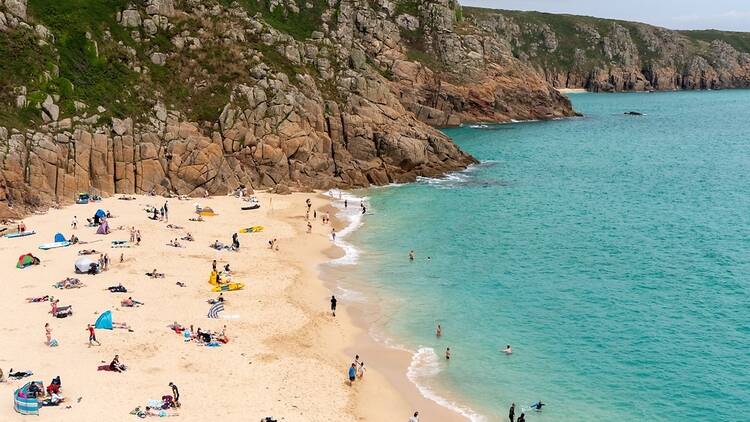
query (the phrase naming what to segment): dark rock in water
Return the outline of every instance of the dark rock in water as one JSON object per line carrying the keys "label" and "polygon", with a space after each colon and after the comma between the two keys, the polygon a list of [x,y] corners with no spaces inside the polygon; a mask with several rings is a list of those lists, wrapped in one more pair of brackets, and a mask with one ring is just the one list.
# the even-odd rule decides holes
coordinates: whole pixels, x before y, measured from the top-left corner
{"label": "dark rock in water", "polygon": [[631,111],[623,113],[626,115],[637,116],[643,116],[644,114],[640,112],[632,111]]}

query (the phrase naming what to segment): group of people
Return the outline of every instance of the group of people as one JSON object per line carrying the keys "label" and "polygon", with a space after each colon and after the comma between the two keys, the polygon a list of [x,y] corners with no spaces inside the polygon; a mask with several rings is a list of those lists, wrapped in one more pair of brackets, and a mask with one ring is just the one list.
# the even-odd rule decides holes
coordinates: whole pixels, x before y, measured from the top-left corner
{"label": "group of people", "polygon": [[44,386],[35,382],[31,382],[28,389],[24,392],[23,390],[19,390],[18,395],[23,398],[36,398],[42,406],[56,406],[64,402],[65,398],[62,396],[61,387],[61,381],[59,376],[55,376],[45,390]]}
{"label": "group of people", "polygon": [[[525,414],[526,413],[522,412],[517,419],[515,419],[515,403],[512,403],[509,409],[509,418],[510,422],[525,422]],[[530,409],[536,410],[537,412],[541,412],[543,406],[547,405],[540,400],[530,406]]]}
{"label": "group of people", "polygon": [[169,327],[176,333],[182,335],[185,342],[193,341],[203,345],[209,345],[217,343],[225,344],[229,342],[229,338],[226,332],[227,328],[225,324],[220,332],[213,332],[209,330],[203,330],[199,327],[195,331],[192,324],[188,328],[174,321]]}
{"label": "group of people", "polygon": [[365,372],[365,366],[364,362],[360,360],[360,355],[356,354],[354,360],[348,370],[348,378],[349,382],[348,383],[351,387],[358,378],[361,381],[364,376]]}
{"label": "group of people", "polygon": [[129,230],[130,234],[130,242],[131,244],[140,245],[141,239],[141,234],[140,230],[136,229],[135,227],[131,226]]}

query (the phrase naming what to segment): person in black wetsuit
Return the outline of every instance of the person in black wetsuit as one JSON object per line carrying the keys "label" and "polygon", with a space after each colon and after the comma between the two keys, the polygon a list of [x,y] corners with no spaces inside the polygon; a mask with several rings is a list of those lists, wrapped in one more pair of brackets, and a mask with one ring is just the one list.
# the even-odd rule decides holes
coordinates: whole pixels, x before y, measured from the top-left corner
{"label": "person in black wetsuit", "polygon": [[515,414],[515,405],[513,402],[509,410],[509,416],[510,422],[514,422]]}
{"label": "person in black wetsuit", "polygon": [[169,385],[171,387],[173,394],[175,405],[178,407],[180,407],[179,399],[180,397],[179,391],[176,385],[172,382],[170,382]]}
{"label": "person in black wetsuit", "polygon": [[332,314],[335,318],[336,315],[335,314],[337,304],[337,300],[333,294],[330,301],[331,303],[331,308]]}

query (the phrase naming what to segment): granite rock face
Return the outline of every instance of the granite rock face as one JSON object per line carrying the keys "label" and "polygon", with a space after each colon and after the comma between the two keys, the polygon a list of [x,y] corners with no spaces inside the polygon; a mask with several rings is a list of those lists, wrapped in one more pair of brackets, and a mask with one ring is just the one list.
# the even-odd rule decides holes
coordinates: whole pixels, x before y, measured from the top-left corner
{"label": "granite rock face", "polygon": [[[36,104],[23,87],[14,88],[13,109],[19,96],[24,96],[23,109],[38,109],[39,120],[29,127],[0,127],[0,199],[31,207],[72,200],[76,192],[91,191],[104,195],[148,192],[197,196],[228,193],[240,186],[284,192],[294,190],[358,187],[412,181],[419,176],[433,177],[464,168],[476,161],[434,127],[453,126],[464,122],[554,118],[575,115],[568,100],[556,92],[539,71],[513,56],[495,33],[461,20],[461,6],[449,0],[409,1],[411,14],[404,12],[402,2],[352,0],[272,3],[273,12],[316,25],[307,33],[287,33],[264,19],[271,10],[249,10],[236,3],[190,0],[152,0],[134,3],[110,16],[130,36],[128,44],[112,38],[124,32],[106,32],[100,37],[87,31],[89,50],[98,56],[100,50],[126,64],[129,78],[121,99],[99,104],[92,98],[77,98],[75,85]],[[142,110],[123,115],[122,101],[136,97]],[[43,27],[44,17],[23,16],[26,21]],[[53,49],[58,36],[53,32],[45,38]],[[54,82],[58,76],[47,72],[43,76]],[[555,40],[550,36],[547,48],[555,48]],[[9,31],[25,31],[22,24]]]}
{"label": "granite rock face", "polygon": [[566,15],[553,15],[530,12],[512,12],[467,8],[465,15],[473,24],[495,34],[496,40],[508,52],[539,71],[550,84],[557,88],[581,88],[596,92],[695,89],[750,88],[750,52],[747,47],[750,35],[715,31],[674,31],[644,24]]}

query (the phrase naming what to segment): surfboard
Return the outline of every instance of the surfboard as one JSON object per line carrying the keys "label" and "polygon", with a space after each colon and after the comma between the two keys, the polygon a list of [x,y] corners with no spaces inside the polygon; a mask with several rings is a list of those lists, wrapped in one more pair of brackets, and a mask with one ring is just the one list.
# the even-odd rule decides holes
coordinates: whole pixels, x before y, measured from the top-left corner
{"label": "surfboard", "polygon": [[53,242],[40,245],[39,244],[39,249],[46,250],[57,248],[70,246],[71,244],[70,242],[66,241],[62,241],[60,242]]}
{"label": "surfboard", "polygon": [[36,232],[32,230],[33,231],[28,231],[12,233],[5,235],[6,238],[15,238],[29,236],[35,234]]}

